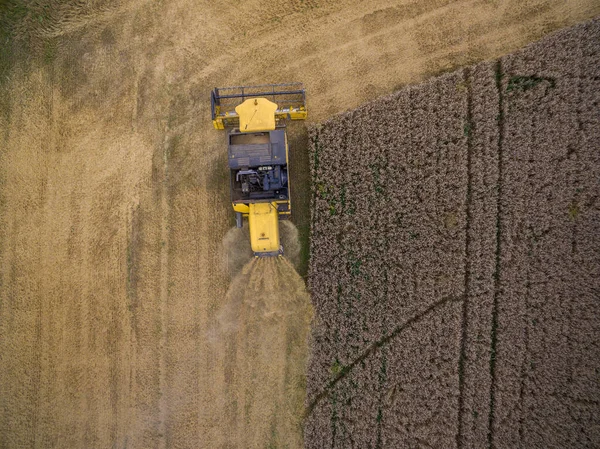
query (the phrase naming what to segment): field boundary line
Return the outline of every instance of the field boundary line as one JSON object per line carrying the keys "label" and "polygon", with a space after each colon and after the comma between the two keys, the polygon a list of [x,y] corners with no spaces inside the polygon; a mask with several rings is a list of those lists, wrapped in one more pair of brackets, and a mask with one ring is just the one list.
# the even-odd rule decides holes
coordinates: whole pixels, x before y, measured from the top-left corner
{"label": "field boundary line", "polygon": [[363,361],[370,355],[388,343],[400,334],[409,326],[417,322],[447,303],[464,301],[464,296],[447,296],[435,302],[425,309],[394,328],[392,332],[373,343],[348,365],[343,366],[338,374],[326,384],[324,388],[314,398],[305,410],[302,420],[308,418],[318,403],[326,397],[332,389],[352,371],[356,365]]}

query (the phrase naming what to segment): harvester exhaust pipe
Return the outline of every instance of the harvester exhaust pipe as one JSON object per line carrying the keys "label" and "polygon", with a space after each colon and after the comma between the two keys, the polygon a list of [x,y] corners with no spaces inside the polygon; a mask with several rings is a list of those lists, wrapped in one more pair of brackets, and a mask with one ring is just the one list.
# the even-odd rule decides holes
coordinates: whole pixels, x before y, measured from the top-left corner
{"label": "harvester exhaust pipe", "polygon": [[242,228],[243,226],[243,220],[242,213],[240,212],[236,212],[236,227],[238,228]]}

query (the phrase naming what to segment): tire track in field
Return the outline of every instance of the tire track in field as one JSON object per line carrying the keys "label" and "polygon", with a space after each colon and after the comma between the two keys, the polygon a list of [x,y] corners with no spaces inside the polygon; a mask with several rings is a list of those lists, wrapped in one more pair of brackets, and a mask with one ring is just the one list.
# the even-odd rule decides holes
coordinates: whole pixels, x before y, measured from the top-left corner
{"label": "tire track in field", "polygon": [[464,296],[459,297],[452,296],[445,297],[435,302],[421,312],[415,315],[401,324],[395,327],[393,331],[379,340],[373,343],[356,358],[350,363],[342,367],[337,375],[323,387],[321,391],[313,398],[305,410],[303,420],[307,419],[313,411],[317,404],[328,395],[338,383],[344,379],[355,367],[373,353],[383,347],[403,332],[408,327],[420,321],[432,313],[436,311],[442,306],[448,303],[465,301]]}
{"label": "tire track in field", "polygon": [[[47,317],[53,313],[48,313],[50,308],[44,300],[44,294],[47,290],[48,283],[47,269],[44,254],[46,243],[42,236],[38,234],[36,247],[38,272],[36,290],[35,310],[36,309],[34,363],[34,412],[32,425],[33,447],[38,447],[40,443],[40,428],[43,423],[42,407],[44,396],[48,395],[44,383],[44,372],[47,368],[48,357],[43,357],[45,346],[45,341],[48,337]],[[46,124],[50,129],[54,128],[54,73],[52,69],[44,78],[45,82],[41,94],[49,106],[45,114]],[[49,177],[48,158],[42,157],[39,192],[39,204],[41,217],[46,217],[47,197],[47,184]],[[40,144],[40,153],[43,154],[45,142]],[[50,142],[55,139],[54,133],[51,133]]]}
{"label": "tire track in field", "polygon": [[[140,208],[139,203],[130,208],[127,224],[127,264],[126,268],[127,272],[126,287],[126,317],[124,321],[129,328],[128,341],[124,344],[128,350],[129,359],[128,382],[124,389],[127,393],[126,404],[127,409],[134,410],[137,402],[136,390],[135,386],[138,363],[138,354],[136,349],[138,338],[138,318],[136,314],[138,303],[138,295],[137,288],[139,256],[140,223],[139,222]],[[127,444],[132,438],[132,425],[134,421],[132,414],[128,413],[124,418],[125,423],[124,428],[124,438]]]}
{"label": "tire track in field", "polygon": [[[527,357],[530,351],[530,334],[529,327],[530,317],[529,315],[532,291],[530,282],[532,275],[532,264],[530,261],[525,268],[525,294],[523,300],[524,306],[523,311],[523,320],[526,324],[524,328],[523,345],[524,343],[524,355],[520,368],[519,391],[518,402],[522,408],[526,394],[527,366]],[[528,148],[529,153],[526,164],[531,168],[527,172],[527,187],[529,192],[533,192],[535,183],[532,179],[534,175],[534,152],[536,140],[536,116],[532,115],[528,124],[530,130],[531,144]],[[525,414],[521,411],[518,421],[518,432],[520,445],[524,444],[524,428]],[[527,233],[535,233],[534,227],[528,215],[524,221],[524,226]],[[528,250],[528,254],[533,254],[534,248],[533,239],[529,238],[525,244]],[[530,211],[532,199],[531,197],[526,197],[526,209]]]}
{"label": "tire track in field", "polygon": [[458,403],[459,419],[455,434],[457,447],[487,447],[490,383],[489,360],[492,307],[494,291],[495,254],[497,210],[497,198],[495,188],[498,182],[496,171],[498,166],[496,145],[498,128],[496,120],[498,103],[494,69],[496,61],[490,61],[465,69],[468,73],[465,85],[468,103],[466,128],[467,132],[466,193],[468,206],[466,212],[466,260],[464,277],[466,302],[463,306],[463,318],[459,365],[459,392]]}
{"label": "tire track in field", "polygon": [[168,408],[167,399],[168,394],[166,353],[168,349],[168,320],[169,280],[169,200],[168,180],[169,182],[169,150],[170,142],[167,128],[165,131],[165,136],[163,144],[163,157],[161,187],[161,200],[160,261],[160,322],[161,330],[159,342],[159,348],[160,352],[159,361],[159,414],[158,445],[159,449],[166,449],[168,446],[167,423],[168,415]]}
{"label": "tire track in field", "polygon": [[[33,390],[32,437],[32,443],[33,447],[37,447],[39,434],[40,420],[41,415],[40,408],[42,401],[42,387],[41,383],[43,366],[45,361],[42,359],[44,305],[43,296],[45,289],[45,268],[42,256],[44,243],[42,237],[38,234],[36,238],[36,260],[38,276],[36,276],[35,294],[35,319],[33,341],[34,339],[33,366],[33,371],[32,380]],[[39,189],[39,200],[40,214],[44,217],[44,212],[46,200],[46,182],[48,178],[48,164],[42,161],[42,172],[39,180],[40,184]],[[52,102],[52,84],[46,85],[42,96],[48,97],[50,105]]]}
{"label": "tire track in field", "polygon": [[458,362],[459,390],[458,403],[456,443],[457,447],[461,447],[461,442],[463,433],[462,422],[462,416],[464,412],[464,395],[465,383],[464,376],[466,353],[468,321],[468,304],[470,295],[471,273],[471,235],[472,209],[473,205],[472,196],[473,183],[472,166],[472,138],[475,125],[473,121],[473,89],[470,68],[463,69],[463,77],[465,81],[467,89],[467,121],[466,125],[467,135],[467,186],[465,206],[466,225],[465,225],[464,298],[462,308],[461,336],[459,360]]}
{"label": "tire track in field", "polygon": [[490,354],[490,373],[491,377],[490,388],[490,403],[488,427],[488,442],[490,449],[494,441],[494,433],[493,429],[495,400],[496,368],[497,333],[498,321],[498,306],[500,291],[501,265],[502,223],[502,217],[503,209],[502,205],[503,195],[503,138],[505,130],[504,127],[504,110],[502,86],[503,71],[502,70],[502,63],[499,58],[496,63],[495,72],[499,103],[498,108],[499,112],[498,121],[498,186],[496,230],[496,246],[495,250],[496,264],[494,276],[494,292],[492,314],[491,343]]}

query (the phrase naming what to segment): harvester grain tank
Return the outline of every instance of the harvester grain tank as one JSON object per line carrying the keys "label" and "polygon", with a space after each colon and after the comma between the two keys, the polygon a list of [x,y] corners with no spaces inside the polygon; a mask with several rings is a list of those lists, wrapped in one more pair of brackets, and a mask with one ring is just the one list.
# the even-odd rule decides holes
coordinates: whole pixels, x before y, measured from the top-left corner
{"label": "harvester grain tank", "polygon": [[252,86],[242,86],[213,89],[211,96],[211,105],[213,125],[216,129],[227,130],[228,160],[230,175],[231,200],[236,216],[236,226],[242,228],[245,217],[248,221],[249,231],[252,249],[256,257],[283,255],[283,250],[279,235],[279,219],[289,219],[291,212],[291,196],[288,172],[289,150],[285,124],[287,120],[303,120],[307,115],[304,87],[301,83]]}

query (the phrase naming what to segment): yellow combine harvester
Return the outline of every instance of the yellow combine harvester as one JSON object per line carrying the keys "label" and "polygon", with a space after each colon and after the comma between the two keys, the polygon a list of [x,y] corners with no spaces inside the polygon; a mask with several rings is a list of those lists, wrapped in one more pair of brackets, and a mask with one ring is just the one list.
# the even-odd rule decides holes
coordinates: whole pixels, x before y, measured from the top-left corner
{"label": "yellow combine harvester", "polygon": [[243,227],[243,217],[248,218],[251,247],[256,257],[283,255],[283,250],[279,236],[279,220],[289,218],[291,213],[290,187],[288,176],[288,147],[285,120],[298,120],[305,119],[307,115],[304,89],[301,83],[215,88],[211,95],[211,103],[213,126],[217,129],[228,129],[228,156],[230,175],[231,198],[238,228]]}

